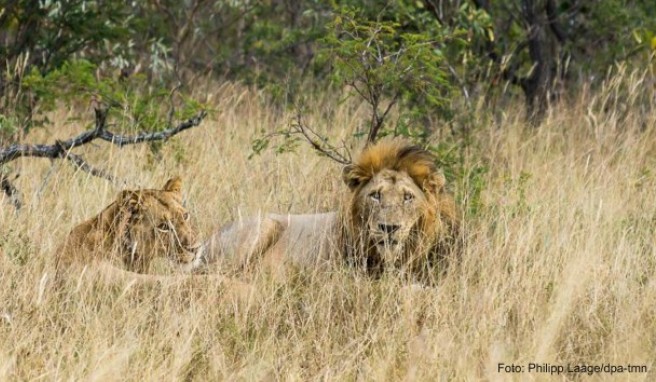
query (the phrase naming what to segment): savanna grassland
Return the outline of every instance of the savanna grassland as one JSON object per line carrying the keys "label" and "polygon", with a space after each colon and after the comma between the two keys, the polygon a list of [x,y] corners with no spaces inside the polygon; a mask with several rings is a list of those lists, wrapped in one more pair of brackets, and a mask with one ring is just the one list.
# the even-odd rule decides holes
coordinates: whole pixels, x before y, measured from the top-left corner
{"label": "savanna grassland", "polygon": [[[478,104],[467,147],[460,152],[463,171],[451,183],[463,210],[465,245],[460,263],[452,266],[436,288],[409,288],[391,275],[373,281],[348,269],[291,274],[286,281],[274,281],[264,273],[238,275],[254,285],[251,296],[226,295],[221,284],[107,287],[100,283],[78,282],[76,274],[58,291],[52,284],[52,252],[74,225],[98,213],[122,188],[161,187],[169,176],[182,175],[187,205],[204,237],[225,222],[263,210],[282,212],[318,212],[334,210],[344,189],[340,166],[302,144],[293,152],[277,155],[271,149],[249,159],[252,141],[263,133],[285,126],[293,115],[267,105],[264,94],[228,84],[211,89],[214,110],[202,125],[178,135],[164,146],[162,159],[155,158],[146,145],[119,149],[104,143],[84,146],[80,151],[91,162],[119,176],[126,184],[114,184],[75,170],[67,163],[28,158],[14,163],[22,175],[15,183],[24,193],[25,207],[17,215],[5,198],[0,209],[0,380],[550,380],[554,379],[649,380],[656,377],[656,119],[653,79],[630,74],[582,89],[580,95],[556,104],[539,128],[525,124],[521,103],[499,106],[493,114],[486,103]],[[362,143],[351,138],[356,126],[367,123],[368,107],[353,101],[337,104],[331,96],[315,99],[306,116],[307,123],[336,140],[343,139],[357,147]],[[529,363],[560,365],[645,365],[648,372],[551,375],[526,371]],[[81,111],[59,110],[51,116],[56,128],[32,131],[29,141],[38,142],[70,137],[89,126],[79,119]],[[522,365],[522,374],[498,373],[498,363]],[[486,169],[475,177],[466,176],[468,169]],[[436,133],[428,142],[452,139]]]}

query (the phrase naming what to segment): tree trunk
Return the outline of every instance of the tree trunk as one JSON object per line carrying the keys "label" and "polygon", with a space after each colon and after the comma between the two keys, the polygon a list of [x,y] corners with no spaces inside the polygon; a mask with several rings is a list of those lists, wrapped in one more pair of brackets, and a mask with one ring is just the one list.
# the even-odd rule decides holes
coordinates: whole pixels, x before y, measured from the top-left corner
{"label": "tree trunk", "polygon": [[526,24],[529,56],[533,66],[527,77],[521,80],[521,86],[526,98],[527,116],[531,123],[538,124],[543,120],[549,107],[550,98],[553,94],[553,89],[557,76],[558,70],[559,44],[555,35],[551,33],[547,11],[547,2],[539,0],[522,0],[522,11],[524,20]]}

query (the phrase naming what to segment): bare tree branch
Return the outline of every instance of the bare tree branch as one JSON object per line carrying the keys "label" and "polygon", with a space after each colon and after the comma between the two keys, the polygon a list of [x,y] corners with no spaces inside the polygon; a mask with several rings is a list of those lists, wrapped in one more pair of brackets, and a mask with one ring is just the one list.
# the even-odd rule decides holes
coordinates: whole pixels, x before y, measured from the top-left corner
{"label": "bare tree branch", "polygon": [[198,126],[206,116],[207,112],[204,110],[188,120],[181,123],[176,127],[167,129],[159,132],[145,133],[132,136],[127,136],[117,135],[105,130],[102,131],[99,137],[101,139],[112,143],[120,147],[131,144],[146,142],[165,140],[187,129]]}
{"label": "bare tree branch", "polygon": [[32,157],[57,158],[62,157],[62,154],[74,148],[88,143],[99,137],[105,129],[107,114],[107,110],[95,109],[96,117],[96,125],[94,129],[85,132],[75,137],[65,141],[59,141],[52,145],[25,145],[15,144],[5,148],[0,148],[0,165],[14,160],[20,157]]}
{"label": "bare tree branch", "polygon": [[373,144],[376,140],[379,131],[383,125],[385,119],[392,108],[396,104],[401,94],[397,92],[387,106],[381,115],[379,115],[378,110],[378,100],[374,110],[370,129],[367,140],[366,145]]}
{"label": "bare tree branch", "polygon": [[154,141],[165,140],[183,131],[193,127],[198,126],[207,115],[207,111],[202,111],[190,119],[181,123],[176,127],[164,130],[160,132],[146,133],[130,136],[117,135],[111,132],[106,130],[107,110],[96,109],[96,125],[94,129],[85,132],[71,139],[63,141],[58,141],[54,144],[50,145],[27,145],[15,144],[5,148],[0,148],[0,164],[4,164],[21,157],[64,158],[71,149],[84,145],[96,139],[104,140],[112,143],[120,147],[131,144]]}
{"label": "bare tree branch", "polygon": [[81,170],[90,174],[94,176],[102,178],[114,183],[116,182],[116,178],[104,170],[95,168],[87,163],[83,158],[79,156],[72,153],[68,153],[65,157],[67,159],[77,166]]}
{"label": "bare tree branch", "polygon": [[304,124],[300,111],[296,117],[295,121],[291,124],[291,128],[294,130],[293,133],[301,134],[310,144],[314,150],[341,164],[347,165],[353,162],[347,149],[346,155],[341,154],[337,148],[329,144],[325,138],[321,136]]}
{"label": "bare tree branch", "polygon": [[11,202],[18,211],[22,208],[22,198],[20,193],[7,177],[1,174],[0,175],[0,187],[4,193],[8,196]]}
{"label": "bare tree branch", "polygon": [[547,0],[545,9],[547,14],[549,27],[550,27],[554,35],[558,40],[561,44],[565,43],[568,37],[566,32],[563,28],[559,22],[559,17],[557,7],[554,0]]}
{"label": "bare tree branch", "polygon": [[[203,110],[193,117],[175,127],[169,128],[159,132],[137,134],[132,136],[118,135],[106,130],[108,108],[95,108],[95,127],[77,136],[67,140],[57,140],[54,144],[48,145],[41,144],[33,145],[14,144],[4,148],[0,148],[0,166],[21,157],[35,157],[55,159],[66,159],[72,163],[81,170],[90,174],[115,183],[116,178],[104,170],[92,166],[80,156],[72,153],[72,149],[89,143],[97,139],[103,140],[114,144],[120,147],[131,144],[165,140],[185,130],[199,125],[208,113]],[[16,209],[20,209],[22,205],[20,194],[7,177],[0,174],[0,188],[11,200]]]}

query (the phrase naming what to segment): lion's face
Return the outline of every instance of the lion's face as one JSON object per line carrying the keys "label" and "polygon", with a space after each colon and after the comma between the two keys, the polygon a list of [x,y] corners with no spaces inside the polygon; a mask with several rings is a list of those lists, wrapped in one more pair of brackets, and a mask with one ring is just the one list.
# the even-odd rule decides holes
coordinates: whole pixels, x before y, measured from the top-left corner
{"label": "lion's face", "polygon": [[124,191],[120,194],[118,202],[125,218],[119,224],[123,226],[119,228],[124,261],[128,267],[142,272],[154,258],[165,256],[184,269],[190,269],[196,266],[201,256],[201,248],[197,233],[190,223],[190,213],[182,206],[181,183],[178,177],[168,181],[163,190],[152,190]]}
{"label": "lion's face", "polygon": [[391,260],[397,258],[404,248],[412,231],[418,224],[426,208],[426,198],[423,192],[414,182],[407,173],[386,169],[377,173],[362,188],[357,195],[357,201],[366,229],[369,240],[369,245],[374,246],[377,251],[384,259]]}
{"label": "lion's face", "polygon": [[344,222],[347,235],[347,250],[356,256],[364,256],[370,266],[390,264],[401,265],[420,266],[437,244],[451,235],[456,224],[455,209],[452,197],[445,192],[445,178],[435,165],[435,158],[426,150],[397,141],[384,140],[365,149],[354,163],[344,167],[343,179],[350,190],[350,200]]}

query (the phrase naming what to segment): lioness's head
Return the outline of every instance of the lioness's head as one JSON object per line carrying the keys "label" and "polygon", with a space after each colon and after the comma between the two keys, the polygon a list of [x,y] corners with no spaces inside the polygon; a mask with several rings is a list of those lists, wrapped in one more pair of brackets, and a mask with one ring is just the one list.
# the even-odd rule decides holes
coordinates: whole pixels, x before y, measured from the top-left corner
{"label": "lioness's head", "polygon": [[397,141],[384,140],[365,149],[354,163],[345,167],[343,173],[343,179],[351,191],[349,223],[353,235],[357,235],[358,245],[364,247],[359,249],[369,256],[374,255],[385,263],[397,263],[409,260],[414,256],[422,256],[447,234],[449,223],[455,223],[455,209],[452,198],[444,191],[445,178],[435,165],[434,157],[424,149]]}
{"label": "lioness's head", "polygon": [[196,266],[201,254],[201,248],[197,233],[190,223],[190,213],[182,206],[181,181],[178,177],[168,180],[162,190],[150,189],[133,191],[127,190],[120,193],[116,202],[118,212],[112,222],[112,228],[116,231],[114,237],[119,241],[120,251],[126,266],[136,271],[145,271],[149,264],[154,258],[165,256],[184,269],[190,269]]}

